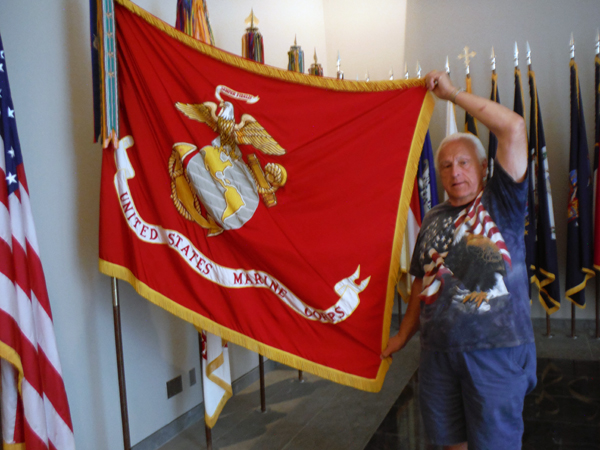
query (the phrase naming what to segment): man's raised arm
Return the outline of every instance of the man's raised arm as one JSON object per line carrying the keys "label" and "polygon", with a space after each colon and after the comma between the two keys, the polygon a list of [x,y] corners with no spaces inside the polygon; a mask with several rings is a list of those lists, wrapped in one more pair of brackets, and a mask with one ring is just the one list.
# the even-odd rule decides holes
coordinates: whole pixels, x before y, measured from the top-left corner
{"label": "man's raised arm", "polygon": [[451,101],[463,108],[496,135],[498,142],[496,158],[505,171],[516,181],[520,182],[525,179],[527,168],[527,142],[525,122],[521,116],[496,102],[463,91],[454,86],[445,72],[433,71],[426,75],[426,85],[438,98]]}

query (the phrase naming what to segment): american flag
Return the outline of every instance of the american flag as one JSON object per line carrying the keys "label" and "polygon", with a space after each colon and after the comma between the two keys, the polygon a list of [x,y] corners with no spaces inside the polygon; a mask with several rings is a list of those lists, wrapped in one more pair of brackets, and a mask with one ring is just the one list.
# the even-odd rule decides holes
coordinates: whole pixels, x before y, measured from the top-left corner
{"label": "american flag", "polygon": [[16,115],[11,98],[2,40],[0,36],[0,360],[2,437],[4,448],[51,449],[75,449],[72,424],[56,344],[50,306],[43,273],[31,210],[28,190],[16,125]]}

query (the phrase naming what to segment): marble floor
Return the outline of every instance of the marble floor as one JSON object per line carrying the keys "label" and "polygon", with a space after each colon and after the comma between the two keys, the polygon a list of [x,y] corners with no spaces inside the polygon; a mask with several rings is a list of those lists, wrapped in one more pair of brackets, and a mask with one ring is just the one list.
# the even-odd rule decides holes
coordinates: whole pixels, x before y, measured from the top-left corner
{"label": "marble floor", "polygon": [[[578,338],[574,340],[568,336],[570,331],[565,326],[555,329],[550,339],[545,336],[545,325],[539,323],[540,327],[536,327],[536,344],[538,355],[537,367],[538,385],[525,399],[524,420],[523,450],[600,450],[600,341],[592,337],[592,331],[588,328],[578,332]],[[418,371],[398,398],[364,450],[391,450],[399,449],[438,450],[442,448],[427,444],[424,432],[417,398],[418,386]]]}
{"label": "marble floor", "polygon": [[[265,375],[267,412],[261,413],[258,381],[235,395],[227,404],[218,422],[212,431],[213,450],[292,450],[296,449],[359,450],[413,449],[438,450],[426,443],[416,396],[418,381],[417,367],[419,351],[417,337],[394,359],[381,392],[377,394],[367,393],[333,383],[309,374],[304,373],[305,383],[298,382],[298,371],[279,365]],[[547,449],[553,450],[600,449],[600,341],[593,338],[590,328],[578,331],[578,339],[568,338],[567,322],[554,329],[552,339],[545,336],[545,326],[541,321],[536,324],[536,342],[538,353],[538,386],[526,399],[524,415],[525,419],[524,450]],[[188,450],[207,449],[203,422],[196,422],[158,449],[161,450]]]}

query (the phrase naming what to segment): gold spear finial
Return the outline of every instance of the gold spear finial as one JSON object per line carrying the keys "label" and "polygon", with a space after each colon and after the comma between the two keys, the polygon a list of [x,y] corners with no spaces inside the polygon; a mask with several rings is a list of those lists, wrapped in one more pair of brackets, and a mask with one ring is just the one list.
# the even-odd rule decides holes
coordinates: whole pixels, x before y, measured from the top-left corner
{"label": "gold spear finial", "polygon": [[250,25],[250,28],[255,28],[255,24],[257,24],[259,23],[259,19],[255,16],[253,12],[253,8],[251,8],[251,13],[245,20],[246,25]]}
{"label": "gold spear finial", "polygon": [[463,53],[458,56],[458,59],[463,59],[464,57],[464,62],[466,69],[466,74],[469,75],[470,73],[470,64],[471,58],[475,57],[476,55],[477,54],[473,51],[469,52],[469,47],[465,46],[463,50]]}
{"label": "gold spear finial", "polygon": [[317,59],[316,48],[315,46],[314,53],[314,63],[316,66],[318,62]]}

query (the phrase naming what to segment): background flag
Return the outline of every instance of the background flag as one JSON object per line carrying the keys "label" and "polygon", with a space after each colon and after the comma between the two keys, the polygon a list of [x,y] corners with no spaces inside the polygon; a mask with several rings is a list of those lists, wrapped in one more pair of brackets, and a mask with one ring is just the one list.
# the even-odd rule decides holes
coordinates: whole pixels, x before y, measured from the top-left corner
{"label": "background flag", "polygon": [[434,102],[422,80],[390,80],[365,83],[316,77],[259,64],[203,44],[165,24],[129,1],[119,0],[114,4],[118,47],[121,132],[117,148],[109,144],[103,152],[100,228],[100,271],[130,282],[142,296],[199,328],[289,366],[367,391],[379,391],[390,362],[379,357],[388,340],[403,236],[419,161]]}
{"label": "background flag", "polygon": [[428,131],[426,135],[424,144],[420,159],[417,179],[420,203],[420,215],[421,221],[427,212],[434,206],[438,204],[437,184],[433,153],[429,131]]}
{"label": "background flag", "polygon": [[[472,115],[465,111],[465,124],[464,131],[469,132],[478,137],[478,129],[476,119]],[[472,93],[471,77],[469,73],[466,76],[466,92]]]}
{"label": "background flag", "polygon": [[[225,404],[232,394],[231,381],[227,343],[219,337],[207,332],[200,330],[202,338],[203,371],[203,395],[205,410],[205,422],[208,427],[213,428]],[[201,42],[215,46],[214,39],[208,18],[208,12],[205,0],[177,0],[177,11],[176,28]]]}
{"label": "background flag", "polygon": [[407,303],[410,297],[411,289],[413,278],[409,273],[410,265],[415,245],[421,225],[421,202],[419,193],[418,180],[415,178],[415,184],[411,198],[410,207],[408,211],[406,227],[403,238],[403,243],[400,255],[400,268],[397,286],[397,291],[404,302]]}
{"label": "background flag", "polygon": [[[488,180],[490,180],[493,174],[494,168],[494,163],[496,155],[498,143],[497,138],[490,130],[489,135],[488,158]],[[500,103],[500,99],[499,94],[497,80],[497,74],[494,69],[492,76],[492,86],[490,100],[495,102]]]}
{"label": "background flag", "polygon": [[226,402],[232,396],[231,375],[227,342],[214,334],[199,330],[202,337],[202,364],[203,390],[205,409],[205,423],[209,428],[213,428]]}
{"label": "background flag", "polygon": [[406,227],[401,255],[400,272],[398,287],[398,291],[402,299],[407,302],[410,296],[410,289],[413,277],[409,276],[408,272],[412,258],[412,255],[422,220],[425,215],[431,208],[439,203],[438,198],[437,185],[433,153],[429,131],[426,135],[422,153],[419,162],[419,166],[415,189],[414,189]]}
{"label": "background flag", "polygon": [[[448,101],[446,103],[446,130],[445,137],[449,136],[458,132],[455,113],[455,106],[452,102]],[[448,200],[448,194],[444,189],[443,195],[444,201]]]}
{"label": "background flag", "polygon": [[448,135],[454,134],[458,132],[455,114],[455,108],[453,103],[447,100],[446,105],[446,131],[445,136],[450,136]]}
{"label": "background flag", "polygon": [[534,280],[539,290],[539,300],[548,314],[552,314],[560,308],[560,290],[558,276],[558,267],[556,243],[555,220],[552,201],[548,159],[541,112],[534,71],[529,69],[528,73],[530,89],[530,122],[529,145],[530,151],[528,169],[528,174],[531,187],[533,179],[534,205],[529,211],[535,216],[536,229],[535,240]]}
{"label": "background flag", "polygon": [[571,126],[570,159],[569,170],[570,186],[570,195],[568,207],[568,220],[566,298],[581,308],[585,307],[585,289],[588,279],[594,276],[592,259],[593,240],[592,225],[592,192],[591,175],[584,118],[579,84],[577,63],[572,58],[570,62]]}
{"label": "background flag", "polygon": [[[530,150],[528,157],[528,191],[527,214],[525,220],[525,234],[526,264],[530,283],[534,283],[535,279],[536,242],[536,234],[535,191],[536,178],[535,173],[530,171],[537,163]],[[513,110],[522,117],[525,118],[524,111],[523,93],[520,69],[516,66],[514,72],[514,84],[515,88],[514,93],[514,105]],[[529,286],[529,292],[531,297],[531,286]]]}
{"label": "background flag", "polygon": [[16,125],[16,116],[11,97],[4,51],[0,36],[0,371],[1,379],[0,416],[2,420],[3,449],[75,449],[73,431],[54,333],[51,312],[30,205],[30,200]]}
{"label": "background flag", "polygon": [[595,200],[594,238],[594,258],[593,262],[595,270],[600,270],[600,186],[598,178],[598,171],[600,156],[600,58],[598,54],[595,57],[595,141],[594,152],[595,156],[594,161]]}

